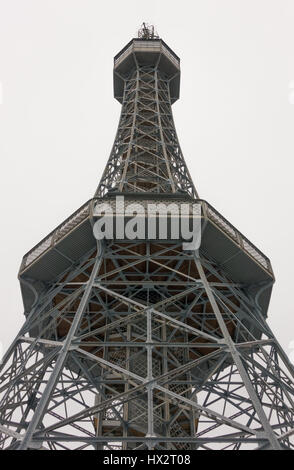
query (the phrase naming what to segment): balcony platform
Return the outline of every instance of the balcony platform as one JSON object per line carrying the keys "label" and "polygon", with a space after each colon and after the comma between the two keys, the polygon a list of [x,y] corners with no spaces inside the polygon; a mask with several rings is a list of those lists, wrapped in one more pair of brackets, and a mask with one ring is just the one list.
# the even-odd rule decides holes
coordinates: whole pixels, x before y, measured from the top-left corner
{"label": "balcony platform", "polygon": [[[270,261],[267,257],[206,201],[198,199],[194,200],[183,194],[142,195],[136,194],[125,195],[124,211],[129,204],[139,203],[145,205],[149,202],[156,203],[160,202],[168,204],[172,203],[179,204],[186,202],[192,202],[201,204],[201,223],[202,227],[201,250],[222,267],[228,278],[236,282],[251,286],[251,290],[258,292],[261,286],[265,286],[258,301],[266,317],[274,276]],[[88,201],[33,248],[23,257],[19,272],[25,312],[29,312],[35,298],[42,290],[45,283],[53,282],[56,277],[61,274],[97,245],[93,232],[93,226],[97,218],[95,214],[95,205],[100,202],[112,204],[114,216],[116,210],[114,194],[112,197],[94,198]],[[170,243],[176,240],[169,240]]]}

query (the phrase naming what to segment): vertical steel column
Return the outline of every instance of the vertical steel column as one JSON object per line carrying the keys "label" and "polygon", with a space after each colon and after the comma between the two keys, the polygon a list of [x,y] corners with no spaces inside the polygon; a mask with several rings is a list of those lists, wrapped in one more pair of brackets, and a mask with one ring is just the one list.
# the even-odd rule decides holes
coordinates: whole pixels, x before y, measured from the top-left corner
{"label": "vertical steel column", "polygon": [[134,100],[134,106],[132,122],[130,140],[128,144],[128,149],[124,164],[124,167],[119,186],[119,191],[122,191],[124,185],[127,172],[129,165],[129,161],[133,145],[135,131],[137,114],[138,90],[139,92],[139,71],[137,68],[136,77],[136,90]]}
{"label": "vertical steel column", "polygon": [[48,381],[44,391],[31,420],[27,430],[19,446],[18,450],[24,450],[28,448],[34,433],[44,414],[47,405],[51,397],[51,394],[57,382],[66,361],[68,352],[69,351],[76,332],[79,325],[96,277],[102,261],[103,250],[101,242],[97,242],[97,254],[95,263],[92,270],[90,278],[86,285],[83,295],[73,320],[69,331],[59,354],[52,373]]}
{"label": "vertical steel column", "polygon": [[269,441],[271,444],[273,449],[280,451],[281,447],[273,430],[268,421],[262,406],[248,375],[242,361],[239,353],[229,333],[212,291],[210,287],[204,272],[199,256],[195,255],[195,260],[198,271],[210,302],[226,343],[227,344],[232,357],[238,369],[246,389],[255,409]]}
{"label": "vertical steel column", "polygon": [[[146,310],[147,324],[147,335],[146,339],[147,361],[147,375],[146,379],[148,383],[153,379],[153,370],[152,351],[153,347],[152,342],[152,313],[150,309]],[[148,405],[148,428],[147,432],[146,437],[150,438],[151,437],[156,437],[154,431],[154,417],[153,406],[154,408],[153,399],[153,383],[150,383],[147,385]],[[147,444],[149,449],[153,449],[152,441],[148,440]]]}
{"label": "vertical steel column", "polygon": [[170,163],[167,152],[166,147],[166,142],[163,133],[162,125],[161,112],[159,104],[159,100],[158,79],[158,71],[156,68],[154,72],[155,82],[156,103],[156,107],[158,116],[158,124],[160,136],[161,147],[164,157],[166,164],[167,169],[173,193],[176,192],[176,189],[172,175],[170,167]]}

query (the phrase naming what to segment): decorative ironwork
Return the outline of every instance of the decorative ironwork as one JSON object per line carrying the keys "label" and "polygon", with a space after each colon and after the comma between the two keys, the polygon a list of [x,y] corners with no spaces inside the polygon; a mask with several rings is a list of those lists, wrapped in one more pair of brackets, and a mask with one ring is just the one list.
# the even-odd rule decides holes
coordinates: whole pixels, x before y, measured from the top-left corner
{"label": "decorative ironwork", "polygon": [[[85,204],[61,224],[50,234],[46,237],[26,254],[25,254],[21,265],[20,274],[28,267],[39,257],[43,255],[49,250],[58,245],[58,241],[63,237],[65,237],[82,222],[88,219],[93,219],[95,213],[94,209],[95,203],[104,201],[104,198],[93,198],[85,203]],[[202,205],[202,217],[210,220],[231,239],[236,243],[238,247],[249,255],[255,262],[259,264],[271,275],[273,275],[271,264],[269,258],[264,254],[254,245],[213,207],[208,202],[199,199],[196,201]],[[154,202],[154,200],[144,200],[136,199],[135,195],[130,201],[125,201],[124,207],[120,208],[123,214],[129,204],[140,203],[145,207],[148,203]],[[108,204],[113,208],[114,215],[116,215],[115,209],[116,205],[115,199],[107,199]],[[160,201],[167,204],[179,204],[178,199],[172,199],[165,200]]]}

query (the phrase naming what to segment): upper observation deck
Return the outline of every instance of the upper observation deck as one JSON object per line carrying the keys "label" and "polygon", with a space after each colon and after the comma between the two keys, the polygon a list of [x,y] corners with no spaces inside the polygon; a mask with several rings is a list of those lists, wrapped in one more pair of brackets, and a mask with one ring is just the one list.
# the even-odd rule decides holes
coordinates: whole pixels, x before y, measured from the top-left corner
{"label": "upper observation deck", "polygon": [[179,98],[180,84],[180,59],[169,47],[162,39],[143,39],[137,38],[130,41],[114,58],[114,96],[121,104],[123,100],[124,83],[129,77],[133,70],[140,66],[156,66],[161,73],[169,82],[171,104]]}

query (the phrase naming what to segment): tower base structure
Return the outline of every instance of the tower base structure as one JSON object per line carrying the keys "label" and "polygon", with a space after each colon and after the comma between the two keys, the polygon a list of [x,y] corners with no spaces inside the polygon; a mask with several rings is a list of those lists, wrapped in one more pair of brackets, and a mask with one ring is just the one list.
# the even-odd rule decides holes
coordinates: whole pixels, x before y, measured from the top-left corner
{"label": "tower base structure", "polygon": [[293,448],[293,388],[291,380],[292,367],[269,328],[257,300],[245,286],[228,278],[221,267],[200,251],[183,251],[181,242],[113,241],[101,242],[59,277],[42,293],[30,312],[24,325],[3,361],[1,377],[1,448],[6,449],[270,449]]}

